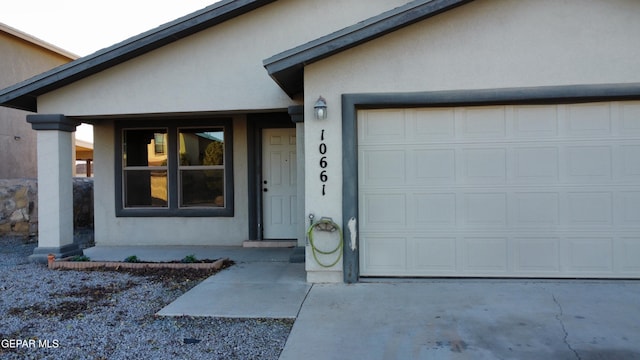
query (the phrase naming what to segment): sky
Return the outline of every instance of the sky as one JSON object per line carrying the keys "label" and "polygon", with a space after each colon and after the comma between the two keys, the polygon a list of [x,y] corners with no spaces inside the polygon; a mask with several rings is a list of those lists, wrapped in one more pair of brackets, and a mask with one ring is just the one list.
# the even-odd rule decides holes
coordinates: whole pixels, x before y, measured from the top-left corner
{"label": "sky", "polygon": [[[173,20],[206,7],[219,0],[49,0],[0,0],[0,22],[79,56],[85,56]],[[76,138],[93,142],[92,127],[83,125],[76,131]]]}
{"label": "sky", "polygon": [[175,19],[201,9],[214,3],[219,0],[58,0],[0,0],[0,22],[78,55],[84,56]]}

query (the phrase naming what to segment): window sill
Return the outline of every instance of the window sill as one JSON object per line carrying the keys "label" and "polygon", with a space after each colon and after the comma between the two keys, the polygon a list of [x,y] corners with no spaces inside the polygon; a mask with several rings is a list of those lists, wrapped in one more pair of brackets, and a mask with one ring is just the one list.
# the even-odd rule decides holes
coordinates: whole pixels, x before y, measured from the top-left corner
{"label": "window sill", "polygon": [[234,217],[234,208],[225,208],[205,209],[201,208],[187,209],[143,209],[140,208],[136,209],[120,209],[116,211],[116,217]]}

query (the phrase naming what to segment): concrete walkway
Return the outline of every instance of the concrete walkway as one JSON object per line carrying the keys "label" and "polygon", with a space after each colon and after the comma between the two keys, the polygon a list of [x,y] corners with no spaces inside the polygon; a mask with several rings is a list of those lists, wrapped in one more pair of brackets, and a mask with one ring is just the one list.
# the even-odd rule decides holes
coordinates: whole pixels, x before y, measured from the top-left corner
{"label": "concrete walkway", "polygon": [[157,260],[179,259],[189,254],[213,258],[228,257],[236,261],[235,265],[204,281],[160,311],[159,315],[177,315],[268,318],[297,318],[280,359],[284,360],[347,359],[640,359],[640,281],[536,280],[474,280],[454,279],[432,280],[372,280],[351,285],[341,284],[306,284],[303,264],[289,264],[288,259],[292,249],[199,248],[183,247],[136,249],[127,246],[126,251],[113,248],[84,251],[95,260],[120,260],[130,255]]}
{"label": "concrete walkway", "polygon": [[264,262],[239,263],[207,279],[157,313],[163,316],[207,316],[231,318],[282,318],[295,319],[311,285],[306,283],[304,264],[291,264],[283,262],[272,263]]}

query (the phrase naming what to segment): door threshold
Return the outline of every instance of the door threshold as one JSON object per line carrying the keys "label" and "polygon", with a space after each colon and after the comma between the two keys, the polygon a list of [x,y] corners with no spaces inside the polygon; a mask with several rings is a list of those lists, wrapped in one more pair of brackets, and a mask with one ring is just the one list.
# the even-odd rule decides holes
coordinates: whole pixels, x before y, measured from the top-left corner
{"label": "door threshold", "polygon": [[297,246],[297,240],[251,240],[243,242],[243,247],[248,248],[288,248]]}

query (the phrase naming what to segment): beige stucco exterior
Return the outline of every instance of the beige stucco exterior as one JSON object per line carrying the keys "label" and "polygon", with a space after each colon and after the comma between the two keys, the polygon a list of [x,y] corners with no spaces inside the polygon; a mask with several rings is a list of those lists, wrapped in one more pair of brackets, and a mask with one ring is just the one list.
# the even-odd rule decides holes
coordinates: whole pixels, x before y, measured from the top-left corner
{"label": "beige stucco exterior", "polygon": [[[4,88],[36,75],[42,72],[71,61],[76,56],[53,46],[10,27],[0,23],[0,88]],[[24,111],[0,107],[0,168],[0,178],[4,179],[17,178],[35,178],[37,174],[36,157],[36,134],[24,119],[28,113]]]}
{"label": "beige stucco exterior", "polygon": [[[62,113],[69,117],[80,116],[94,123],[95,215],[95,239],[97,245],[241,245],[248,237],[247,150],[246,111],[286,111],[288,106],[301,103],[288,97],[269,76],[262,66],[263,59],[284,50],[372,16],[406,2],[402,0],[369,2],[332,0],[321,4],[313,1],[279,1],[79,81],[38,98],[39,113]],[[217,116],[232,114],[234,126],[234,170],[235,212],[233,217],[208,218],[150,217],[115,217],[114,133],[113,120],[95,120],[103,116],[143,114],[198,113],[204,112]],[[300,213],[299,244],[304,244],[304,214]],[[299,170],[303,169],[304,157],[299,157]],[[308,26],[320,20],[322,26]]]}
{"label": "beige stucco exterior", "polygon": [[124,114],[281,109],[300,102],[289,98],[269,76],[262,66],[262,61],[275,54],[403,4],[407,0],[379,1],[301,1],[281,0],[161,48],[42,96],[38,100],[40,113],[63,113],[68,116],[85,116],[115,114]]}
{"label": "beige stucco exterior", "polygon": [[[306,147],[306,212],[342,220],[342,146],[341,95],[351,93],[382,93],[530,87],[561,85],[631,83],[640,81],[640,47],[632,45],[627,41],[640,37],[640,23],[635,15],[640,10],[639,3],[633,0],[605,1],[583,1],[522,1],[497,0],[473,2],[312,64],[305,67],[304,78],[305,110],[307,119],[313,119],[313,105],[320,94],[327,99],[329,114],[327,121],[305,121]],[[319,267],[311,256],[307,255],[308,278],[312,281],[342,281],[341,263],[330,269]],[[319,134],[323,129],[328,150],[327,157],[331,169],[326,187],[330,189],[324,197],[318,190],[322,185],[319,178]]]}

